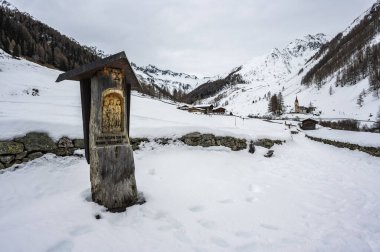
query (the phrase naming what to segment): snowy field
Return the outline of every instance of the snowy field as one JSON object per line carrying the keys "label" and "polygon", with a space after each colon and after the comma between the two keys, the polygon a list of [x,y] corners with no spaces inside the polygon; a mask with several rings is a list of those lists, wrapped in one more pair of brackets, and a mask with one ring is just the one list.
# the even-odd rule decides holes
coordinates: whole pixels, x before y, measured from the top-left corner
{"label": "snowy field", "polygon": [[[18,170],[11,168],[0,171],[0,251],[12,252],[17,251],[180,251],[335,251],[380,251],[380,159],[361,152],[338,148],[306,139],[303,132],[293,136],[281,121],[271,123],[256,119],[244,120],[235,117],[198,115],[179,110],[173,105],[148,98],[134,93],[132,97],[131,137],[178,137],[193,131],[243,137],[248,139],[267,138],[286,140],[286,144],[273,146],[274,156],[270,158],[263,157],[267,150],[258,146],[253,156],[246,150],[235,152],[223,147],[202,148],[186,146],[178,143],[165,146],[149,143],[135,153],[137,187],[148,199],[144,205],[133,206],[123,213],[109,213],[103,207],[91,202],[89,167],[83,157],[59,157],[49,154],[23,165]],[[0,139],[9,139],[33,130],[47,131],[55,140],[64,135],[74,138],[82,137],[81,115],[78,83],[66,82],[58,84],[54,82],[60,72],[42,67],[23,60],[19,61],[0,55]],[[378,141],[363,134],[358,138],[347,135],[348,138],[363,141]],[[339,132],[320,129],[314,133],[339,136]],[[39,95],[33,96],[33,89],[38,89]],[[94,218],[99,214],[101,219]]]}
{"label": "snowy field", "polygon": [[[177,145],[164,146],[150,145],[135,153],[137,183],[139,191],[143,192],[147,200],[146,204],[130,207],[127,212],[114,214],[106,212],[104,208],[90,201],[89,167],[83,158],[74,157],[58,158],[50,154],[29,163],[25,167],[0,174],[0,239],[1,251],[287,251],[342,251],[346,252],[371,251],[380,251],[380,159],[360,152],[337,148],[308,140],[300,134],[285,145],[275,147],[275,156],[269,159],[263,157],[265,150],[259,147],[253,156],[246,151],[234,152],[224,148],[206,148]],[[102,215],[100,220],[94,219],[97,214]]]}

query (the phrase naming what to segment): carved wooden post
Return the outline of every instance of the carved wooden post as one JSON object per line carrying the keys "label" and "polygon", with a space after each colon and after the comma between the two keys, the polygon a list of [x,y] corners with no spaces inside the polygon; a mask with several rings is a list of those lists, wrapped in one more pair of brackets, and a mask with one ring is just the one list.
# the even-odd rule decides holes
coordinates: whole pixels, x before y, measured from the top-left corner
{"label": "carved wooden post", "polygon": [[90,165],[90,173],[92,200],[106,207],[111,211],[124,211],[126,207],[137,203],[137,191],[135,177],[134,173],[135,169],[132,148],[129,141],[130,97],[131,85],[140,85],[124,52],[122,52],[106,58],[80,67],[62,74],[58,77],[57,82],[64,80],[80,80],[81,92],[83,127],[86,157],[87,161]]}

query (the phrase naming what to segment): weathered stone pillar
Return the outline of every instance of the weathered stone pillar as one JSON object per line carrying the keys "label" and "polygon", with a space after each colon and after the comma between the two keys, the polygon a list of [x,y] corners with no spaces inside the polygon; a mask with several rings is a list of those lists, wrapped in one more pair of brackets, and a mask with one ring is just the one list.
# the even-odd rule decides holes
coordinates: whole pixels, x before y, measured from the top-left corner
{"label": "weathered stone pillar", "polygon": [[138,81],[124,53],[123,52],[104,59],[81,67],[60,75],[56,81],[60,81],[65,79],[81,81],[81,90],[83,125],[85,148],[87,161],[90,163],[90,173],[92,200],[106,207],[111,211],[123,211],[127,207],[136,203],[138,199],[134,172],[135,168],[132,149],[129,139],[130,90],[133,82],[139,85]]}

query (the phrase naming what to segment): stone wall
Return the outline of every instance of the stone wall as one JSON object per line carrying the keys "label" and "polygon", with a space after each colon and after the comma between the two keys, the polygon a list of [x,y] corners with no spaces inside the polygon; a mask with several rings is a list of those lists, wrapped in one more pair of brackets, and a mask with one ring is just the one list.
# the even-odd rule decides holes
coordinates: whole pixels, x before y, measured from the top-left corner
{"label": "stone wall", "polygon": [[247,148],[247,143],[246,139],[234,138],[235,137],[226,136],[220,137],[222,136],[216,136],[212,134],[202,134],[198,132],[193,132],[195,133],[190,133],[185,135],[179,139],[181,141],[187,145],[194,146],[210,147],[211,146],[224,146],[229,148],[234,151],[238,151],[243,150]]}
{"label": "stone wall", "polygon": [[73,155],[75,150],[84,148],[84,144],[82,139],[74,139],[72,140],[66,137],[62,137],[56,143],[45,133],[35,132],[31,132],[22,137],[17,138],[7,141],[0,141],[0,169],[8,168],[16,164],[27,162],[42,156],[46,153],[53,153],[59,156],[66,156]]}
{"label": "stone wall", "polygon": [[[52,153],[61,156],[68,156],[73,155],[75,150],[84,148],[84,144],[83,139],[71,139],[67,137],[62,137],[56,143],[45,133],[35,132],[31,132],[22,137],[16,138],[6,141],[0,141],[0,169],[8,168],[16,164],[27,162],[40,157],[47,153]],[[248,145],[246,139],[238,138],[227,136],[216,136],[212,134],[202,134],[198,132],[194,132],[185,135],[179,138],[172,139],[170,138],[156,138],[152,140],[145,138],[130,138],[130,142],[133,150],[138,150],[141,144],[153,141],[161,145],[166,145],[172,142],[176,142],[178,141],[190,146],[199,146],[203,147],[220,146],[228,147],[233,151],[238,151],[247,149]],[[275,144],[282,144],[283,142],[279,140],[264,139],[260,139],[252,143],[255,145],[264,147],[269,149]]]}
{"label": "stone wall", "polygon": [[[177,139],[161,138],[157,138],[153,140],[155,142],[159,144],[164,145],[168,144],[172,142],[180,141],[187,145],[192,146],[210,147],[213,146],[222,146],[227,147],[234,151],[238,151],[242,150],[247,149],[248,144],[246,139],[232,137],[230,136],[216,136],[212,134],[202,134],[198,132],[194,132],[185,135]],[[280,145],[286,142],[285,141],[277,140],[273,140],[265,138],[263,139],[259,139],[255,141],[251,141],[253,145],[263,147],[268,149],[272,148],[275,144]],[[130,140],[133,150],[137,150],[140,148],[140,144],[150,142],[149,138],[131,138]]]}
{"label": "stone wall", "polygon": [[347,148],[351,150],[358,150],[369,154],[373,156],[380,157],[380,147],[376,148],[377,147],[368,147],[362,146],[355,144],[348,143],[325,139],[304,135],[308,138],[312,140],[326,144],[332,145],[339,148]]}

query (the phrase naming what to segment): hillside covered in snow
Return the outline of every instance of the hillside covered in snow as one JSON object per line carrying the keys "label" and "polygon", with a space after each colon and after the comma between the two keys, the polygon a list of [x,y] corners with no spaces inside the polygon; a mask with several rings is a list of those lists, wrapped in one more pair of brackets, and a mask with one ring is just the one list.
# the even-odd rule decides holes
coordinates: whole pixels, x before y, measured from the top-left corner
{"label": "hillside covered in snow", "polygon": [[[316,107],[316,114],[320,114],[320,118],[332,119],[347,118],[369,121],[373,120],[380,107],[380,75],[378,71],[380,64],[378,59],[380,28],[378,24],[380,9],[380,3],[378,0],[370,9],[361,15],[346,29],[329,41],[323,34],[309,35],[290,43],[282,49],[274,49],[266,55],[254,58],[250,61],[232,70],[230,74],[215,81],[210,81],[198,87],[189,94],[189,101],[223,106],[234,113],[245,116],[252,115],[262,116],[268,113],[268,103],[270,96],[281,92],[284,99],[285,113],[294,112],[294,102],[297,96],[301,106],[309,107],[310,105]],[[211,90],[209,93],[204,90]]]}

